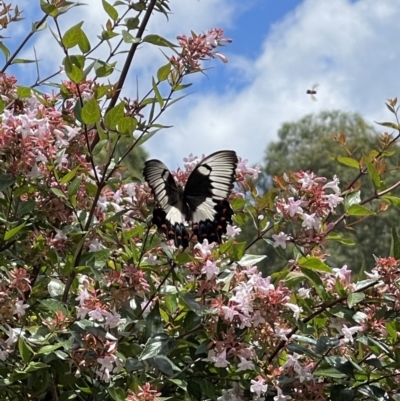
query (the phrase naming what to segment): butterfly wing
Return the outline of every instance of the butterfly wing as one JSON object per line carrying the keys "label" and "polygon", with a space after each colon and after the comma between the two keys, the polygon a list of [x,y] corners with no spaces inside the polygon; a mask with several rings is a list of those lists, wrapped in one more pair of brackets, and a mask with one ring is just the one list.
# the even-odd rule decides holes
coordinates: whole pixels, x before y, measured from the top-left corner
{"label": "butterfly wing", "polygon": [[153,160],[146,161],[143,173],[145,180],[147,181],[153,192],[154,197],[157,203],[166,214],[166,218],[173,224],[183,222],[185,219],[184,212],[182,209],[182,191],[178,188],[172,175],[166,166],[159,160],[151,159]]}
{"label": "butterfly wing", "polygon": [[[225,232],[226,226],[226,220],[222,230],[218,230],[219,224],[219,210],[221,203],[228,198],[233,186],[238,159],[235,152],[227,150],[213,153],[199,163],[190,175],[184,190],[183,201],[188,205],[189,219],[192,221],[195,232],[200,231],[200,238],[207,238],[219,242],[221,233]],[[228,201],[226,203],[231,211]],[[229,219],[232,214],[228,212]]]}
{"label": "butterfly wing", "polygon": [[176,185],[174,178],[166,166],[160,160],[150,160],[146,162],[143,174],[145,179],[153,191],[154,197],[159,206],[153,210],[153,223],[157,225],[158,229],[167,235],[168,239],[174,239],[175,245],[188,246],[188,234],[184,225],[184,221],[192,221],[194,232],[201,242],[205,237],[211,242],[220,242],[221,235],[226,232],[226,224],[231,221],[232,211],[227,199],[233,186],[238,159],[234,151],[219,151],[210,155],[199,163],[192,172],[188,179],[184,191]]}

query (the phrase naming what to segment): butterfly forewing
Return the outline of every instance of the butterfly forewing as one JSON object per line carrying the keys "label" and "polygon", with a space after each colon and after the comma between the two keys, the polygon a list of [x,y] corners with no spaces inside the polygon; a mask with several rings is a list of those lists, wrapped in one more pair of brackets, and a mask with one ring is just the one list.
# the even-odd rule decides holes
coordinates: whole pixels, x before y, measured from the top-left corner
{"label": "butterfly forewing", "polygon": [[235,172],[238,160],[235,151],[220,151],[210,155],[198,164],[191,174],[186,184],[184,192],[184,202],[187,203],[192,215],[190,216],[193,223],[208,220],[213,220],[216,213],[215,209],[216,201],[225,199],[229,196],[230,192],[233,187]]}
{"label": "butterfly forewing", "polygon": [[172,175],[168,169],[161,161],[153,159],[145,162],[145,166],[143,173],[145,179],[151,188],[155,199],[162,208],[167,211],[168,206],[172,206],[180,203],[181,202],[179,190]]}

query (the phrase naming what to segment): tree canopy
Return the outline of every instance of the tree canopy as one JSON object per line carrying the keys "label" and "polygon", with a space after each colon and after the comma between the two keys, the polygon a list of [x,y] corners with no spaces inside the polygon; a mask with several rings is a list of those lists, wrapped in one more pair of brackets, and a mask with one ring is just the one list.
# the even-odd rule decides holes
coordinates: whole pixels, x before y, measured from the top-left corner
{"label": "tree canopy", "polygon": [[[346,164],[346,157],[352,156],[359,161],[372,152],[378,152],[382,144],[379,131],[367,123],[359,114],[335,110],[308,115],[297,121],[284,123],[278,132],[278,140],[270,143],[267,147],[265,154],[263,170],[264,174],[258,183],[261,192],[267,191],[271,186],[273,177],[298,170],[309,170],[320,176],[331,178],[335,175],[340,179],[342,188],[347,188],[358,174],[360,170],[356,163],[351,166]],[[398,211],[393,208],[382,216],[372,215],[363,218],[362,224],[353,225],[357,218],[348,218],[341,228],[341,233],[345,236],[344,240],[327,245],[326,249],[337,265],[350,264],[352,269],[359,270],[367,260],[369,264],[373,261],[374,255],[379,256],[388,252],[390,245],[390,229],[393,223],[397,218]],[[283,267],[285,261],[277,256],[265,242],[257,242],[254,248],[258,253],[267,253],[268,259],[264,261],[264,268],[268,271],[279,269]],[[394,146],[388,158],[384,176],[384,185],[389,186],[395,181],[398,173],[399,148]],[[361,195],[366,196],[374,192],[374,187],[370,179],[366,174],[362,174],[358,182],[351,187],[354,191],[362,185]],[[249,223],[244,231],[247,238],[251,237]],[[377,214],[381,211],[375,208]]]}

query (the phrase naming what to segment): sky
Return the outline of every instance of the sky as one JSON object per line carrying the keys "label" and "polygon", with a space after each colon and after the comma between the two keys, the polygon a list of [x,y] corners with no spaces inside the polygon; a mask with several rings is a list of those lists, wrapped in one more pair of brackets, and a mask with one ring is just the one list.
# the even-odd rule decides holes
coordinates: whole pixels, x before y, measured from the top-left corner
{"label": "sky", "polygon": [[[277,140],[277,132],[284,122],[293,122],[308,114],[328,110],[340,110],[359,113],[372,125],[381,130],[373,121],[390,121],[392,117],[384,106],[386,99],[399,96],[400,91],[399,72],[400,62],[400,49],[398,45],[400,34],[400,3],[392,0],[246,0],[170,0],[171,14],[167,22],[165,16],[155,15],[148,26],[148,33],[155,33],[174,41],[178,35],[204,32],[213,27],[225,29],[225,36],[234,41],[220,50],[230,61],[225,64],[216,59],[204,64],[207,73],[188,77],[193,84],[187,92],[188,96],[175,104],[165,112],[159,122],[172,127],[161,131],[146,142],[145,147],[151,157],[160,159],[172,169],[182,166],[182,158],[192,153],[199,156],[223,149],[233,149],[251,165],[262,163],[268,143]],[[125,96],[134,98],[137,92],[144,95],[151,86],[151,78],[166,60],[157,47],[145,44],[140,49],[130,71]],[[58,69],[63,57],[48,29],[36,34],[28,43],[21,56],[32,59],[34,47],[40,61],[41,78]],[[89,5],[76,8],[59,19],[63,30],[83,20],[83,29],[94,42],[106,20],[100,0],[86,0]],[[19,8],[24,9],[27,23],[40,19],[39,1],[18,0]],[[11,69],[22,84],[30,84],[36,80],[36,67],[32,64]],[[12,39],[3,39],[4,43],[12,49],[23,38],[24,30],[13,24]],[[313,102],[305,92],[315,83],[319,83],[317,101]],[[98,57],[106,57],[107,48],[98,51]],[[119,63],[123,62],[123,55],[119,55]]]}

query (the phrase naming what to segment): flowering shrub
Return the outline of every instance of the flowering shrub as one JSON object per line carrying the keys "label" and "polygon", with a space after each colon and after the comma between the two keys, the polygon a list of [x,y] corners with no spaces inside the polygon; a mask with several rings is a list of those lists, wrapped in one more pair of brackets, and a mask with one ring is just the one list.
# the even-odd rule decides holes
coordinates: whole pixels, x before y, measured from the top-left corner
{"label": "flowering shrub", "polygon": [[[57,19],[76,3],[42,3],[45,19],[54,19],[65,55],[63,66],[68,79],[63,79],[58,92],[48,93],[18,85],[16,78],[3,72],[0,78],[0,139],[1,143],[0,194],[1,237],[0,242],[0,395],[1,400],[119,400],[148,401],[165,399],[234,401],[255,399],[310,400],[396,399],[400,382],[398,265],[400,257],[400,242],[393,228],[391,254],[376,256],[376,264],[358,277],[352,277],[351,265],[331,268],[323,246],[329,241],[343,240],[334,230],[349,216],[365,216],[376,212],[367,206],[374,200],[381,202],[381,209],[400,204],[394,193],[400,182],[386,189],[383,182],[384,162],[398,136],[382,135],[383,147],[360,160],[342,158],[340,162],[360,170],[349,188],[341,187],[339,177],[319,177],[310,171],[291,172],[275,179],[275,188],[261,195],[255,186],[259,168],[249,168],[241,158],[236,169],[236,187],[229,199],[236,215],[222,244],[191,242],[187,250],[178,249],[159,235],[151,224],[153,196],[147,184],[123,178],[122,163],[129,154],[163,127],[155,121],[176,100],[175,93],[185,89],[187,75],[203,71],[202,63],[214,57],[227,61],[216,49],[228,41],[218,28],[203,34],[179,37],[177,46],[156,35],[142,36],[151,13],[168,11],[167,1],[119,2],[118,7],[125,7],[123,22],[115,7],[103,0],[103,6],[110,18],[99,40],[99,46],[119,35],[117,28],[123,27],[123,41],[130,46],[125,66],[116,84],[103,84],[100,79],[113,71],[112,56],[85,69],[84,63],[92,48],[80,24],[61,34]],[[119,96],[138,43],[166,46],[167,63],[157,71],[146,97],[130,100]],[[256,266],[265,256],[247,254],[247,249],[257,241],[269,242],[271,250],[292,252],[284,270],[264,278]],[[173,175],[182,185],[201,158],[191,154]],[[355,184],[361,176],[368,174],[377,191],[362,198]],[[240,227],[248,218],[254,222],[254,240],[239,243]],[[130,144],[123,155],[116,152],[118,142],[129,137]],[[397,118],[396,99],[386,105]],[[8,12],[8,22],[14,22],[20,11]],[[161,94],[160,83],[169,84],[169,93]],[[398,123],[382,123],[398,131]],[[6,69],[17,55],[7,57]],[[69,54],[78,45],[81,54]],[[106,99],[106,109],[99,106]]]}

